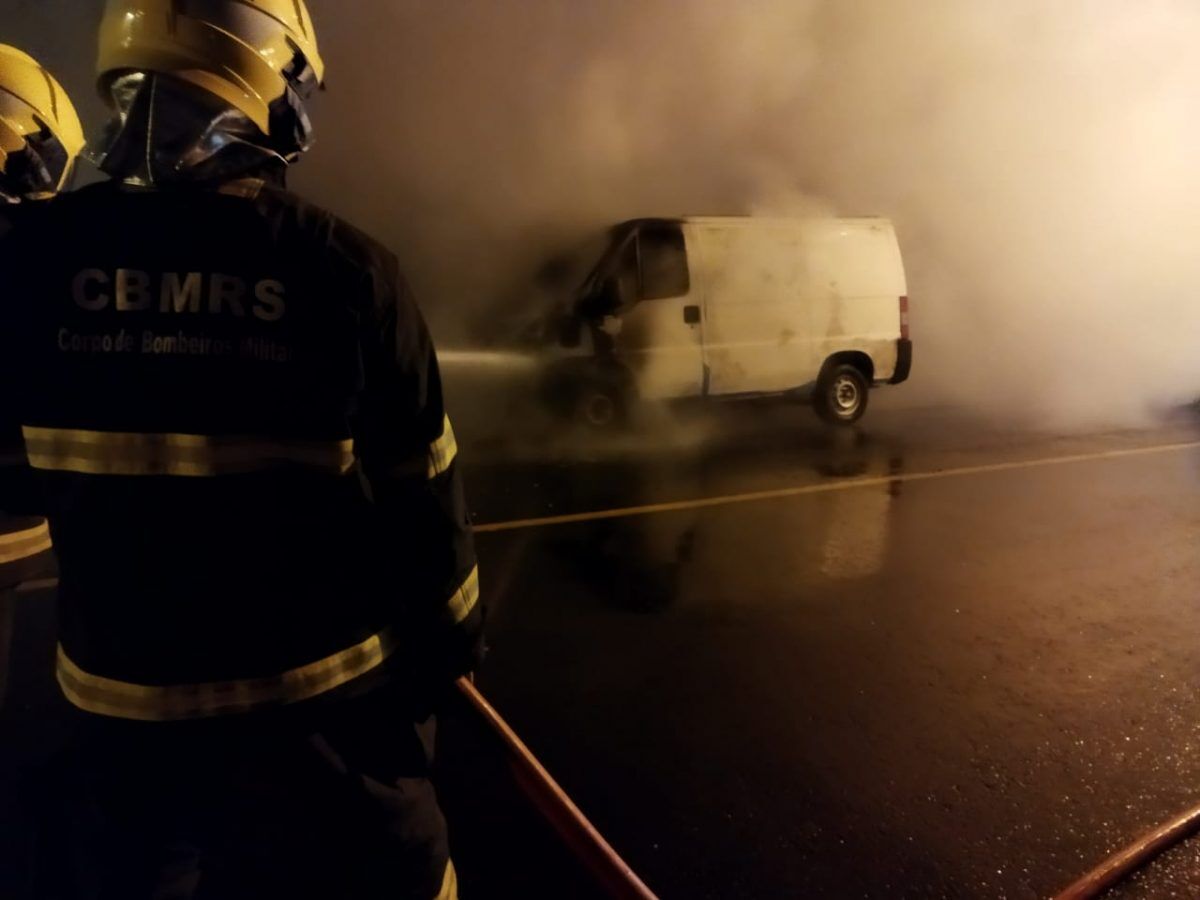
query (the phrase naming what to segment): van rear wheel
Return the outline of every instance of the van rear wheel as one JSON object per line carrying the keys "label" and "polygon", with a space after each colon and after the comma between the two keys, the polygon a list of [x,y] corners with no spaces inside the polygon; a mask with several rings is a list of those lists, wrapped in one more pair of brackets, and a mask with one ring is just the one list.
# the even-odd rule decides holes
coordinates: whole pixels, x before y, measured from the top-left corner
{"label": "van rear wheel", "polygon": [[853,365],[844,363],[828,367],[819,380],[814,400],[817,413],[823,420],[832,424],[850,425],[858,421],[867,409],[869,385],[861,371]]}

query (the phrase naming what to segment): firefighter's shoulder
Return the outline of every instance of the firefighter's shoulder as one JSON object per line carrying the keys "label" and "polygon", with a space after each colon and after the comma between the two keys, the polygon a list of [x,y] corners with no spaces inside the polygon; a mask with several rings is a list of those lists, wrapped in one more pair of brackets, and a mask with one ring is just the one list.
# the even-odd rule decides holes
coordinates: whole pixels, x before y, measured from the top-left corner
{"label": "firefighter's shoulder", "polygon": [[2,242],[12,231],[16,225],[20,207],[16,204],[0,204],[0,242]]}
{"label": "firefighter's shoulder", "polygon": [[0,200],[0,245],[17,231],[35,225],[53,205],[51,200],[39,200],[20,203],[7,203]]}
{"label": "firefighter's shoulder", "polygon": [[[14,204],[0,203],[0,294],[10,298],[20,293],[13,285],[14,278],[27,272],[30,263],[40,260],[43,254],[35,250],[43,245],[35,239],[27,242],[25,238],[38,229],[39,224],[46,220],[45,213],[52,207],[53,200],[40,200]],[[10,301],[0,306],[11,311],[14,304]]]}
{"label": "firefighter's shoulder", "polygon": [[282,187],[263,185],[256,198],[260,211],[278,225],[294,228],[303,236],[298,243],[308,244],[315,239],[318,245],[314,248],[322,253],[330,264],[344,267],[347,276],[354,272],[358,277],[368,276],[385,284],[394,284],[399,276],[400,268],[396,255],[376,239],[332,212],[306,200]]}
{"label": "firefighter's shoulder", "polygon": [[26,264],[48,262],[65,241],[76,237],[78,233],[90,234],[95,228],[99,211],[109,200],[114,188],[110,182],[97,182],[78,189],[51,197],[0,207],[0,247],[7,245],[10,253]]}

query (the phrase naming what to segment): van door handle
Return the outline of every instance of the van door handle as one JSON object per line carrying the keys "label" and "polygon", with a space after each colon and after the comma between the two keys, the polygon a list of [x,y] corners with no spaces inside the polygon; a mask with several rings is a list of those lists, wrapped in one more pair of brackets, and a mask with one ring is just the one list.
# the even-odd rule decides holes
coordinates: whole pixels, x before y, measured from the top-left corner
{"label": "van door handle", "polygon": [[700,307],[697,305],[687,305],[683,307],[683,317],[685,324],[692,325],[696,325],[700,323],[701,319]]}

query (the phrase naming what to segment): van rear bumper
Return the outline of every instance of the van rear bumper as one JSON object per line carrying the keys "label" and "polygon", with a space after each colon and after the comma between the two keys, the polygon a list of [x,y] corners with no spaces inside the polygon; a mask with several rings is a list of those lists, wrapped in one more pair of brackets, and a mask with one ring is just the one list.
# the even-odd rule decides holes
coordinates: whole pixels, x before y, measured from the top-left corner
{"label": "van rear bumper", "polygon": [[893,376],[887,383],[894,385],[902,383],[908,379],[911,369],[913,348],[911,339],[899,339],[897,343],[897,361]]}

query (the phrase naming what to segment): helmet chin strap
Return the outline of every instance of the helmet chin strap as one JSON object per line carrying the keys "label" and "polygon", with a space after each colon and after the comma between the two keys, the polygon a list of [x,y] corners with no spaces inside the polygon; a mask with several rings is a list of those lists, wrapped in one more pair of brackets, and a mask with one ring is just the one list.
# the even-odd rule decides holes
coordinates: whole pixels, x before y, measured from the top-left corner
{"label": "helmet chin strap", "polygon": [[[92,154],[93,161],[109,176],[143,186],[219,183],[251,175],[276,177],[307,148],[310,131],[302,102],[290,92],[280,101],[282,117],[276,138],[264,134],[246,115],[211,93],[182,80],[155,73],[131,73],[116,79],[111,88],[116,114],[97,153]],[[299,125],[290,131],[284,127],[293,117]]]}

